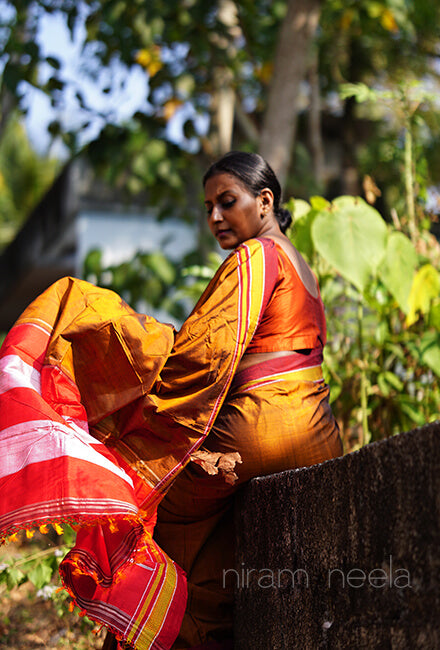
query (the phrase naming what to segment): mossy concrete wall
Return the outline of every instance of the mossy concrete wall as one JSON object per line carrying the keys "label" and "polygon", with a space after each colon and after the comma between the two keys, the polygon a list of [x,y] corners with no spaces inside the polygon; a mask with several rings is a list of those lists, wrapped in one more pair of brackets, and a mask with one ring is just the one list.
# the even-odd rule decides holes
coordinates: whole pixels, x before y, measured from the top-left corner
{"label": "mossy concrete wall", "polygon": [[338,459],[311,467],[255,479],[247,486],[238,498],[236,513],[238,548],[236,571],[236,613],[235,650],[340,649],[376,648],[397,649],[439,649],[440,643],[440,421],[371,445]]}

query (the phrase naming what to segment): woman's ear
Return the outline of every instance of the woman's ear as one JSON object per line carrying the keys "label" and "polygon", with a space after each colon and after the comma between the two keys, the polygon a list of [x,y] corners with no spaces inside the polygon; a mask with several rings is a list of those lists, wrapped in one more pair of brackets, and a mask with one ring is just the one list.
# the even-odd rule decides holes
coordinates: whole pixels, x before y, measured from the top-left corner
{"label": "woman's ear", "polygon": [[264,188],[260,193],[259,197],[261,204],[261,208],[262,214],[268,214],[272,210],[273,206],[274,199],[273,192],[268,188]]}

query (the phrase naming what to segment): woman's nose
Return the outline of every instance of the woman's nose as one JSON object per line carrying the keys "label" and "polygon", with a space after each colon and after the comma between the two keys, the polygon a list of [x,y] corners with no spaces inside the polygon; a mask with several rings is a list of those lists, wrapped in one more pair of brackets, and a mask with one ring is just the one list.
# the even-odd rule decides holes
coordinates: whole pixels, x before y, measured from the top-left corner
{"label": "woman's nose", "polygon": [[221,221],[223,217],[222,216],[221,212],[217,206],[214,206],[212,210],[211,217],[214,222],[216,222]]}

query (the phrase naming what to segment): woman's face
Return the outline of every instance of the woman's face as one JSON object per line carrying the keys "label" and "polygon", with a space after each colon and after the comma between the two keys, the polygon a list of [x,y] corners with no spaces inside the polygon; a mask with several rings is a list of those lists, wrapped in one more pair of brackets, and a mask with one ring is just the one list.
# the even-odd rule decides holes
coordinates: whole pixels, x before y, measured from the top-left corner
{"label": "woman's face", "polygon": [[208,216],[208,223],[211,231],[223,249],[233,249],[245,240],[260,236],[266,231],[265,219],[261,216],[267,208],[263,194],[258,196],[254,197],[235,176],[225,173],[221,173],[209,178],[205,185],[205,204]]}

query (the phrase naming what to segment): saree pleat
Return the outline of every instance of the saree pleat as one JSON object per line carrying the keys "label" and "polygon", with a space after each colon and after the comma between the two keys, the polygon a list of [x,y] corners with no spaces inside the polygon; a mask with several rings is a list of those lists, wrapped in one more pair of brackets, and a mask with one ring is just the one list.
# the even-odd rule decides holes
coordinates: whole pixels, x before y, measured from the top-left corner
{"label": "saree pleat", "polygon": [[62,562],[60,570],[63,582],[79,607],[93,620],[104,624],[130,646],[144,650],[169,648],[177,634],[186,604],[185,572],[163,552],[152,538],[158,503],[211,430],[223,404],[242,355],[260,319],[274,286],[273,244],[267,240],[250,240],[234,251],[222,265],[180,331],[133,311],[115,294],[71,277],[62,279],[37,298],[21,316],[5,340],[0,353],[0,475],[0,540],[20,529],[51,523],[71,523],[78,527],[77,543]]}

